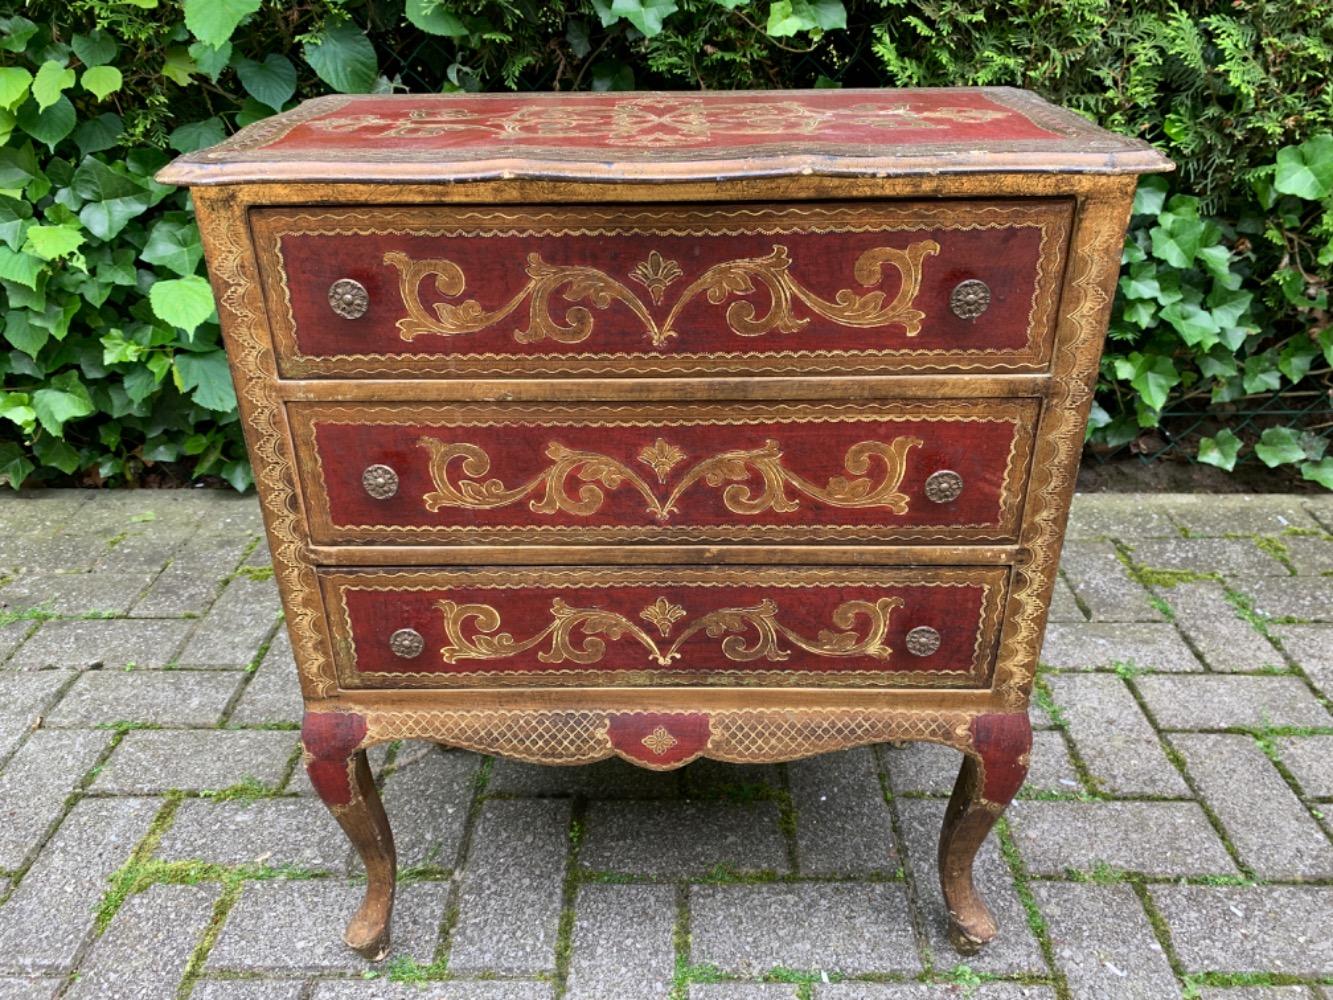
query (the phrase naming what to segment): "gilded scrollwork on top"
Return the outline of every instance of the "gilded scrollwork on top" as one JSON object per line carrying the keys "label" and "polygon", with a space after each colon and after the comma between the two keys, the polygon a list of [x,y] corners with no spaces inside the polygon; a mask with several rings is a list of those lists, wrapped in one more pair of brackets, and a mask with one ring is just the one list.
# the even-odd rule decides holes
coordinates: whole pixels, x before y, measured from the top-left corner
{"label": "gilded scrollwork on top", "polygon": [[[414,259],[402,251],[385,252],[383,261],[398,270],[400,292],[407,314],[396,322],[400,337],[409,342],[422,335],[453,336],[475,333],[494,327],[527,304],[527,325],[513,330],[516,343],[554,342],[569,344],[584,342],[595,327],[593,314],[585,305],[570,305],[560,320],[552,312],[552,300],[557,294],[568,303],[586,302],[599,311],[621,303],[635,316],[657,349],[680,334],[675,325],[684,309],[702,295],[715,307],[733,299],[724,312],[729,329],[738,336],[753,337],[776,331],[789,334],[807,326],[811,317],[798,315],[797,302],[813,314],[841,326],[855,328],[901,327],[908,338],[918,334],[926,314],[913,306],[920,289],[924,259],[941,251],[936,240],[913,241],[905,249],[883,246],[864,250],[853,266],[853,279],[865,289],[881,283],[886,265],[900,274],[899,290],[890,300],[882,289],[862,292],[842,287],[829,300],[813,292],[792,275],[789,248],[775,243],[770,254],[715,263],[684,288],[660,323],[637,293],[614,276],[589,265],[552,265],[535,252],[527,254],[524,271],[529,280],[503,304],[489,310],[474,299],[433,302],[429,308],[421,299],[421,284],[428,279],[445,300],[461,297],[468,279],[459,264],[447,258]],[[654,251],[630,272],[630,277],[646,287],[654,304],[660,304],[669,285],[682,275],[679,265]],[[750,297],[761,289],[768,294],[768,308],[762,315]]]}
{"label": "gilded scrollwork on top", "polygon": [[[908,510],[910,498],[900,490],[909,451],[924,444],[921,438],[900,435],[887,442],[867,439],[849,446],[843,464],[852,477],[835,476],[821,487],[787,468],[778,443],[769,439],[759,448],[728,450],[690,465],[663,499],[644,477],[620,460],[597,452],[572,449],[558,442],[548,443],[545,454],[553,463],[526,482],[510,488],[499,478],[484,479],[491,467],[490,455],[478,445],[467,442],[448,442],[426,435],[417,444],[430,453],[429,472],[436,488],[422,497],[427,510],[435,512],[447,507],[480,510],[503,508],[530,497],[529,508],[533,513],[587,516],[599,511],[608,491],[629,487],[643,496],[649,514],[662,523],[679,511],[678,500],[697,483],[723,488],[722,498],[727,510],[740,515],[793,511],[800,503],[787,490],[837,508],[883,508],[901,515]],[[639,452],[638,459],[651,467],[664,485],[672,468],[686,457],[682,450],[661,440]],[[883,470],[878,482],[869,476],[875,459]],[[455,479],[451,465],[456,462],[463,477]]]}

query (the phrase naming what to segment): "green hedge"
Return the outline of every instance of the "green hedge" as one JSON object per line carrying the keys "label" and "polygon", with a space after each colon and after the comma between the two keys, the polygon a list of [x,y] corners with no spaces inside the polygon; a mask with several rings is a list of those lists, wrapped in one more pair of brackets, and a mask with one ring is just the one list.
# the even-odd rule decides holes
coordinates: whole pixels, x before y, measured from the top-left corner
{"label": "green hedge", "polygon": [[0,475],[13,486],[51,481],[141,483],[157,464],[188,462],[186,474],[223,477],[239,489],[250,483],[199,242],[185,192],[154,184],[150,175],[173,154],[201,147],[306,96],[329,91],[688,88],[1005,84],[1030,87],[1119,131],[1148,138],[1181,164],[1178,175],[1146,182],[1140,191],[1090,435],[1095,446],[1113,448],[1159,425],[1167,407],[1211,409],[1198,458],[1228,468],[1251,451],[1269,465],[1291,465],[1333,489],[1333,456],[1325,456],[1327,412],[1302,424],[1240,422],[1234,415],[1278,390],[1327,404],[1333,349],[1327,298],[1333,251],[1333,87],[1333,0],[1220,4],[921,0],[597,0],[560,4],[503,0],[407,0],[403,2],[232,0],[36,0],[0,22],[0,361]]}

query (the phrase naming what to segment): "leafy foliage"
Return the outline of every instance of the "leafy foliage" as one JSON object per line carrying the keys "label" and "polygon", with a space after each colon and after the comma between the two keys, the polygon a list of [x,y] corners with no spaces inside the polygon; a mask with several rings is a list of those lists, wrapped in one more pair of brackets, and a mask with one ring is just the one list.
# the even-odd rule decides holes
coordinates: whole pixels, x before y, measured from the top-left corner
{"label": "leafy foliage", "polygon": [[1333,56],[1333,0],[1254,0],[1223,6],[1199,2],[878,0],[492,0],[301,0],[31,0],[0,18],[0,478],[16,486],[69,477],[81,482],[140,483],[157,464],[188,462],[187,474],[222,477],[242,489],[250,480],[198,235],[186,193],[154,183],[152,173],[176,153],[201,148],[306,96],[333,91],[993,85],[1028,86],[1117,130],[1147,138],[1181,163],[1178,176],[1146,181],[1138,196],[1091,433],[1093,447],[1109,448],[1150,435],[1172,407],[1197,406],[1214,413],[1210,432],[1197,443],[1198,459],[1227,469],[1250,453],[1269,465],[1290,465],[1333,489],[1333,459],[1318,426],[1230,427],[1227,413],[1276,391],[1327,394],[1333,358],[1327,299],[1333,254],[1333,96],[1326,73]]}

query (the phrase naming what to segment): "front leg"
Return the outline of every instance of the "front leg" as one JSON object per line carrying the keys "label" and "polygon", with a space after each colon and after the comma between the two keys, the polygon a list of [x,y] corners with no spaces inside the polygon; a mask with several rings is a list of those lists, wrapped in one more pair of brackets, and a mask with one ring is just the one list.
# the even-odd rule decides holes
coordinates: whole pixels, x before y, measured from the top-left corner
{"label": "front leg", "polygon": [[974,886],[972,871],[975,854],[1026,778],[1032,740],[1031,725],[1026,713],[978,715],[970,724],[971,747],[966,754],[945,814],[939,847],[939,876],[949,918],[950,941],[961,954],[973,954],[997,934],[996,921]]}
{"label": "front leg", "polygon": [[396,856],[390,827],[363,748],[358,750],[367,730],[362,716],[338,712],[306,712],[302,727],[302,741],[306,764],[312,785],[359,853],[367,872],[368,884],[362,904],[345,929],[344,940],[355,951],[373,961],[383,958],[388,952],[396,873]]}

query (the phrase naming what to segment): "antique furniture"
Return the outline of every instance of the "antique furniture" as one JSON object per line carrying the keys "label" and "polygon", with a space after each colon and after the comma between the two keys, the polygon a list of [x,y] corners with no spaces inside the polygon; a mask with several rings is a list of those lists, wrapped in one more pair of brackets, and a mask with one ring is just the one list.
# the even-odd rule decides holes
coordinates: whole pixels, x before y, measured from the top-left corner
{"label": "antique furniture", "polygon": [[166,167],[159,179],[192,187],[307,708],[301,735],[312,782],[363,857],[370,882],[346,941],[371,957],[386,950],[395,874],[392,836],[365,758],[369,745],[414,737],[535,762],[575,765],[617,755],[647,768],[672,769],[693,760],[780,761],[878,741],[933,740],[965,754],[940,837],[940,872],[956,945],[972,949],[994,936],[996,924],[971,884],[972,856],[1026,776],[1031,735],[1027,707],[1137,173],[1171,168],[1150,146],[1105,132],[1020,90],[963,89],[682,94],[337,96],[310,101]]}

